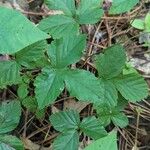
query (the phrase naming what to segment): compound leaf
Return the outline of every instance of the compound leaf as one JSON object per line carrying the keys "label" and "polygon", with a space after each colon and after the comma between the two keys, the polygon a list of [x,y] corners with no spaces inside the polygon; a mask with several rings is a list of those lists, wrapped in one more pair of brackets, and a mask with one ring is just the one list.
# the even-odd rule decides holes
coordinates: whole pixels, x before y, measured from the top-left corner
{"label": "compound leaf", "polygon": [[48,67],[46,67],[42,69],[42,73],[36,77],[35,83],[34,84],[36,88],[35,89],[35,96],[37,100],[39,109],[43,109],[46,106],[53,103],[62,91],[63,91],[64,87],[63,79],[62,78],[63,72],[64,71],[55,69]]}
{"label": "compound leaf", "polygon": [[55,68],[62,68],[66,67],[71,64],[75,63],[80,60],[81,56],[86,44],[86,39],[85,35],[80,35],[76,36],[69,36],[62,39],[55,40],[49,47],[48,51],[48,55],[50,59],[51,63],[51,65]]}
{"label": "compound leaf", "polygon": [[60,135],[55,139],[53,144],[52,146],[54,150],[78,150],[79,142],[79,136],[77,131],[73,130],[69,130],[65,132]]}
{"label": "compound leaf", "polygon": [[73,0],[46,0],[46,3],[49,9],[55,10],[59,10],[63,11],[65,15],[72,16],[73,16],[73,15],[75,12],[75,1]]}
{"label": "compound leaf", "polygon": [[122,46],[117,44],[118,45],[114,45],[110,47],[105,50],[104,54],[100,54],[97,58],[96,62],[96,66],[100,76],[106,79],[109,79],[114,77],[118,75],[122,72],[123,68],[125,65],[126,57],[125,52]]}
{"label": "compound leaf", "polygon": [[68,130],[73,130],[78,129],[78,124],[79,126],[80,120],[79,113],[77,111],[73,110],[68,110],[66,111],[62,111],[54,114],[50,116],[50,121],[51,123],[57,131],[63,132],[64,130],[64,132]]}
{"label": "compound leaf", "polygon": [[[36,42],[50,37],[48,35],[37,28],[24,16],[20,13],[14,10],[3,7],[0,7],[0,15],[1,13],[0,22],[0,53],[3,54],[12,54],[19,51],[24,48]],[[8,22],[9,19],[9,24]]]}
{"label": "compound leaf", "polygon": [[9,103],[5,102],[2,102],[0,106],[0,134],[3,134],[11,131],[15,129],[17,126],[19,122],[21,114],[21,107],[19,101],[10,101]]}
{"label": "compound leaf", "polygon": [[104,10],[100,9],[100,0],[81,0],[81,1],[77,9],[77,18],[76,18],[80,25],[81,24],[93,24],[99,21],[100,21],[100,19],[103,15],[103,11]]}
{"label": "compound leaf", "polygon": [[58,39],[64,36],[69,35],[73,35],[78,33],[79,31],[79,26],[76,21],[72,18],[64,15],[53,15],[55,16],[50,16],[44,19],[40,22],[38,26],[39,28],[40,29],[45,32],[49,33],[53,38]]}
{"label": "compound leaf", "polygon": [[105,127],[101,126],[99,122],[96,118],[97,117],[91,116],[93,117],[88,117],[83,119],[80,125],[80,128],[82,132],[83,132],[90,137],[96,140],[107,135],[107,133],[104,128]]}
{"label": "compound leaf", "polygon": [[128,125],[128,119],[126,115],[122,112],[124,108],[127,104],[127,101],[119,94],[118,102],[117,106],[113,107],[115,106],[111,106],[105,103],[103,104],[101,104],[98,106],[95,105],[96,111],[98,115],[99,119],[99,122],[104,126],[105,126],[109,125],[111,121],[117,126],[121,127],[122,128]]}
{"label": "compound leaf", "polygon": [[0,150],[16,150],[14,149],[19,150],[24,150],[23,145],[23,144],[17,137],[10,135],[0,135]]}
{"label": "compound leaf", "polygon": [[111,132],[108,136],[101,138],[95,141],[84,149],[85,150],[111,150],[109,149],[113,150],[117,150],[117,136],[115,132]]}
{"label": "compound leaf", "polygon": [[139,0],[113,0],[112,5],[109,12],[111,14],[118,14],[127,12],[131,10],[131,8],[132,10],[134,6],[138,3],[139,3]]}
{"label": "compound leaf", "polygon": [[1,67],[0,72],[0,78],[1,76],[0,83],[0,88],[6,88],[7,84],[8,85],[18,84],[21,80],[20,74],[19,71],[20,68],[18,64],[14,61],[0,61],[0,69]]}
{"label": "compound leaf", "polygon": [[130,74],[119,77],[121,78],[116,78],[114,81],[114,83],[116,87],[125,99],[130,100],[128,101],[134,102],[139,101],[144,98],[148,95],[148,87],[145,81],[144,82],[144,78],[137,74],[133,73],[134,74]]}
{"label": "compound leaf", "polygon": [[67,72],[65,76],[65,81],[66,87],[70,93],[70,95],[75,97],[80,100],[85,101],[89,101],[95,103],[99,103],[103,101],[104,92],[103,89],[98,80],[93,74],[87,71],[81,70],[71,70]]}

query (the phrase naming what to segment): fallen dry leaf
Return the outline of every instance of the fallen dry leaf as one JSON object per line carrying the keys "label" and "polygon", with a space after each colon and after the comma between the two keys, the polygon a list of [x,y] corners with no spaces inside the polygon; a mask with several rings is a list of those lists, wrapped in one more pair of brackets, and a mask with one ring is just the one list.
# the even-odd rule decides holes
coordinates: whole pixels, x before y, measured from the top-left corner
{"label": "fallen dry leaf", "polygon": [[78,111],[80,113],[86,106],[90,104],[91,103],[85,102],[80,102],[73,99],[69,99],[68,101],[67,99],[64,103],[64,110],[69,109],[74,109]]}
{"label": "fallen dry leaf", "polygon": [[30,140],[26,138],[24,138],[22,137],[21,139],[24,145],[24,148],[28,150],[51,150],[51,149],[49,146],[48,148],[42,147],[39,145],[34,143]]}

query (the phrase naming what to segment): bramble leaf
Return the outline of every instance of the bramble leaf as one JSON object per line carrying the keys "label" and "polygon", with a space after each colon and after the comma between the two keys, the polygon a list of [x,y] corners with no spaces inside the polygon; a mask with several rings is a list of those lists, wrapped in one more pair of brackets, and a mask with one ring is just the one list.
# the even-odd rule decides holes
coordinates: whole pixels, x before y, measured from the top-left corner
{"label": "bramble leaf", "polygon": [[[0,9],[0,15],[1,13],[0,22],[0,53],[3,54],[12,54],[19,51],[24,48],[36,42],[50,37],[48,35],[37,28],[24,16],[20,13],[15,10],[6,8],[1,6]],[[8,22],[9,19],[9,24]]]}
{"label": "bramble leaf", "polygon": [[118,126],[122,128],[127,126],[128,124],[128,120],[127,116],[123,113],[116,107],[110,107],[105,105],[101,106],[103,105],[99,106],[99,108],[97,108],[98,118],[99,116],[99,122],[104,126],[105,126],[109,125],[111,121],[115,124],[114,125]]}
{"label": "bramble leaf", "polygon": [[50,59],[51,63],[51,65],[55,68],[62,68],[66,67],[71,64],[75,63],[80,60],[81,57],[86,44],[86,36],[84,35],[80,35],[76,36],[69,36],[62,39],[55,40],[49,47],[48,50],[48,55]]}
{"label": "bramble leaf", "polygon": [[75,14],[75,1],[73,0],[46,0],[46,3],[49,9],[54,10],[59,10],[63,11],[65,15],[72,16]]}
{"label": "bramble leaf", "polygon": [[97,109],[96,110],[99,120],[99,122],[104,126],[105,126],[109,125],[111,121],[115,124],[114,125],[118,126],[122,128],[127,126],[128,124],[128,119],[126,115],[122,112],[127,104],[128,104],[126,100],[120,95],[122,94],[117,95],[119,96],[117,106],[111,106],[105,103],[103,104],[93,106]]}
{"label": "bramble leaf", "polygon": [[101,103],[104,99],[104,93],[103,89],[98,80],[93,74],[87,71],[81,70],[71,70],[67,72],[66,73],[65,78],[65,82],[67,90],[69,91],[70,95],[75,97],[79,100],[92,102],[95,103]]}
{"label": "bramble leaf", "polygon": [[80,124],[80,128],[82,132],[83,132],[90,137],[96,140],[107,135],[107,133],[104,128],[104,127],[100,125],[99,121],[93,116],[91,117],[84,118]]}
{"label": "bramble leaf", "polygon": [[100,21],[100,20],[103,15],[103,11],[104,10],[100,9],[100,0],[81,0],[77,9],[76,14],[77,15],[76,19],[79,24],[93,24],[99,21]]}
{"label": "bramble leaf", "polygon": [[23,144],[17,137],[10,135],[0,135],[0,150],[24,150],[23,145]]}
{"label": "bramble leaf", "polygon": [[126,127],[129,123],[127,116],[123,113],[119,112],[121,113],[118,113],[111,117],[112,122],[116,125],[122,128]]}
{"label": "bramble leaf", "polygon": [[77,112],[74,110],[69,110],[65,111],[62,111],[51,115],[50,118],[49,117],[51,123],[57,131],[64,132],[68,131],[69,130],[74,130],[78,129],[79,124],[80,122],[80,118],[78,112]]}
{"label": "bramble leaf", "polygon": [[11,131],[15,129],[17,126],[19,122],[21,114],[21,107],[19,101],[10,101],[9,103],[5,102],[2,102],[0,106],[0,134],[3,134]]}
{"label": "bramble leaf", "polygon": [[45,32],[50,34],[54,39],[58,39],[66,35],[66,34],[69,35],[76,35],[79,31],[79,26],[76,21],[72,18],[64,15],[53,15],[55,16],[50,16],[44,19],[40,22],[38,26],[39,28],[40,29]]}
{"label": "bramble leaf", "polygon": [[26,83],[23,83],[19,84],[19,86],[17,91],[18,97],[21,99],[25,99],[23,98],[27,97],[29,91],[28,90],[28,85]]}
{"label": "bramble leaf", "polygon": [[22,105],[30,111],[33,112],[35,112],[37,108],[37,102],[35,98],[33,97],[26,97],[26,98],[22,100]]}
{"label": "bramble leaf", "polygon": [[118,94],[118,90],[117,92],[116,88],[111,80],[107,80],[100,78],[102,79],[99,79],[101,85],[105,85],[103,86],[104,90],[104,100],[108,105],[112,106],[116,106],[117,104]]}
{"label": "bramble leaf", "polygon": [[1,77],[0,82],[0,88],[6,88],[7,84],[8,85],[18,84],[21,80],[21,79],[19,71],[20,67],[15,61],[0,61],[0,79]]}
{"label": "bramble leaf", "polygon": [[97,58],[96,62],[96,66],[99,73],[100,77],[102,77],[106,79],[109,79],[115,77],[121,73],[125,65],[126,57],[124,49],[122,46],[117,44],[118,45],[114,45],[110,47],[105,50],[104,54],[100,54]]}
{"label": "bramble leaf", "polygon": [[[46,42],[47,41],[41,41],[37,42],[29,46],[28,46],[15,54],[16,60],[16,62],[23,66],[27,67],[28,68],[34,68],[44,66],[43,64],[46,63],[46,57],[44,53],[47,50],[48,46]],[[41,64],[39,63],[41,60]]]}
{"label": "bramble leaf", "polygon": [[127,0],[129,1],[125,0],[113,0],[112,5],[110,8],[109,14],[118,14],[127,12],[131,10],[131,8],[132,10],[134,6],[138,3],[139,3],[139,0]]}
{"label": "bramble leaf", "polygon": [[52,104],[63,90],[64,88],[64,84],[62,76],[64,74],[63,70],[55,69],[48,67],[42,69],[42,73],[36,77],[35,83],[34,84],[36,88],[35,89],[35,94],[38,104],[39,109],[43,109],[44,107],[50,105],[48,104]]}
{"label": "bramble leaf", "polygon": [[108,136],[101,138],[95,141],[84,149],[85,150],[117,150],[117,136],[115,132],[111,132]]}
{"label": "bramble leaf", "polygon": [[77,131],[73,130],[69,130],[65,132],[60,135],[55,139],[53,144],[52,146],[54,150],[77,150],[79,145],[79,136]]}
{"label": "bramble leaf", "polygon": [[145,98],[148,94],[148,86],[144,80],[145,79],[138,74],[134,73],[132,74],[130,74],[119,77],[115,79],[114,80],[114,84],[118,90],[122,95],[123,97],[132,102],[140,101],[141,99]]}

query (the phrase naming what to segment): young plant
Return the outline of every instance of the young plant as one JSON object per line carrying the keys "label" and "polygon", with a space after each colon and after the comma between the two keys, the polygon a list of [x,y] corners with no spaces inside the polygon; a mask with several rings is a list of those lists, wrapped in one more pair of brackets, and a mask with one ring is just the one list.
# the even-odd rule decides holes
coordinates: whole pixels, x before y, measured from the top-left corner
{"label": "young plant", "polygon": [[[93,144],[89,145],[85,150],[97,150],[100,146],[102,150],[112,145],[111,149],[116,150],[116,136],[114,133],[106,136],[106,132],[101,124],[105,126],[109,124],[111,120],[116,126],[125,127],[128,123],[127,117],[122,112],[126,103],[122,103],[122,99],[125,99],[130,102],[134,102],[139,101],[148,95],[148,88],[146,83],[142,77],[137,72],[132,70],[126,70],[126,57],[124,48],[120,45],[116,44],[104,50],[104,52],[96,57],[96,68],[98,72],[98,78],[91,72],[80,69],[72,68],[72,64],[77,63],[80,59],[86,46],[86,36],[79,34],[80,29],[78,25],[89,24],[93,24],[99,21],[103,14],[102,5],[102,0],[81,0],[76,4],[74,0],[47,0],[46,3],[49,8],[55,10],[62,11],[63,14],[59,15],[50,16],[42,20],[37,27],[22,15],[18,12],[4,7],[0,7],[0,14],[2,14],[0,18],[0,54],[6,55],[6,61],[0,61],[0,89],[7,88],[7,85],[18,85],[17,98],[21,101],[22,105],[32,112],[36,113],[37,118],[44,116],[44,109],[55,102],[55,101],[65,88],[68,90],[70,96],[76,97],[78,100],[87,101],[93,103],[97,113],[98,119],[94,116],[85,118],[81,121],[78,113],[72,109],[54,114],[50,117],[50,121],[54,128],[61,133],[55,140],[53,144],[54,150],[77,150],[79,145],[79,133],[83,133],[95,140]],[[3,149],[13,149],[22,150],[23,147],[19,139],[13,136],[6,134],[16,128],[21,114],[21,107],[19,101],[13,101],[9,103],[3,102],[0,106],[0,148]],[[126,0],[117,0],[112,2],[112,6],[110,7],[109,14],[117,14],[126,12],[132,9],[139,1],[137,0],[129,0],[127,3]],[[144,30],[149,31],[149,15],[147,15],[144,24]],[[45,41],[52,36],[55,40],[49,44]],[[29,92],[30,84],[34,87]],[[107,146],[107,140],[111,140]]]}
{"label": "young plant", "polygon": [[99,121],[103,126],[108,126],[111,122],[112,121],[115,126],[118,126],[122,128],[126,127],[129,123],[127,116],[123,113],[123,111],[126,105],[128,104],[126,100],[120,95],[119,94],[118,102],[117,106],[110,106],[106,104],[102,104],[98,106],[94,106],[96,110]]}
{"label": "young plant", "polygon": [[56,150],[77,150],[79,146],[79,133],[84,133],[88,136],[95,140],[96,140],[107,135],[107,133],[104,129],[103,126],[100,125],[97,119],[93,116],[85,118],[81,121],[80,122],[80,118],[79,113],[74,110],[66,110],[68,111],[64,111],[56,113],[50,116],[50,121],[54,128],[61,133],[55,140],[53,144],[53,149]]}
{"label": "young plant", "polygon": [[146,17],[143,19],[136,19],[132,21],[131,20],[131,24],[133,27],[142,31],[142,33],[140,33],[139,42],[142,43],[144,42],[144,46],[150,46],[150,13],[147,13]]}
{"label": "young plant", "polygon": [[142,76],[136,72],[132,72],[130,73],[126,72],[126,75],[123,71],[125,67],[126,57],[124,48],[120,45],[117,44],[107,48],[108,49],[105,49],[104,53],[97,56],[96,61],[96,67],[98,71],[99,77],[99,81],[102,86],[103,84],[104,91],[104,95],[105,103],[106,103],[110,106],[117,106],[118,92],[127,100],[131,102],[134,102],[139,101],[144,98],[148,95],[148,87]]}
{"label": "young plant", "polygon": [[41,109],[50,104],[52,104],[64,89],[66,87],[70,94],[70,95],[75,97],[79,100],[95,102],[99,102],[102,101],[103,94],[103,90],[97,78],[91,73],[87,71],[79,69],[72,69],[68,66],[72,64],[73,64],[80,60],[83,51],[85,47],[86,39],[87,38],[83,35],[73,35],[75,36],[70,36],[64,37],[60,39],[57,39],[50,44],[47,51],[50,61],[50,65],[42,69],[42,71],[37,77],[35,81],[35,96],[36,96],[39,108]]}
{"label": "young plant", "polygon": [[102,1],[100,0],[81,0],[79,4],[75,5],[75,1],[73,0],[46,0],[45,2],[50,10],[57,10],[62,11],[63,14],[59,15],[50,16],[44,19],[40,22],[38,26],[41,30],[46,32],[50,34],[53,38],[57,38],[57,39],[65,35],[71,35],[79,33],[79,25],[86,24],[93,24],[99,21],[102,16],[103,16]]}

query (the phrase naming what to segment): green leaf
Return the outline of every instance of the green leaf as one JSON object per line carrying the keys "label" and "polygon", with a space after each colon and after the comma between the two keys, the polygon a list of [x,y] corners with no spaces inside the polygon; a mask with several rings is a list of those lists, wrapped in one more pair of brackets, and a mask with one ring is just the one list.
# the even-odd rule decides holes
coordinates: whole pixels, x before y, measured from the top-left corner
{"label": "green leaf", "polygon": [[105,127],[101,126],[99,122],[96,118],[97,117],[92,116],[94,117],[88,117],[83,119],[80,125],[80,128],[82,132],[83,132],[90,137],[96,140],[107,135],[107,133],[104,128]]}
{"label": "green leaf", "polygon": [[27,97],[29,91],[28,90],[28,85],[26,83],[23,83],[19,84],[19,86],[17,92],[18,95],[20,99],[25,99],[23,98]]}
{"label": "green leaf", "polygon": [[81,24],[93,24],[98,22],[103,15],[103,11],[104,10],[100,9],[100,0],[81,0],[81,1],[77,9],[77,18],[76,18],[80,25]]}
{"label": "green leaf", "polygon": [[95,103],[99,103],[103,101],[104,99],[104,93],[103,89],[98,80],[93,74],[87,71],[81,70],[71,70],[67,72],[65,78],[65,82],[67,90],[70,92],[70,95],[76,97],[78,99],[83,101],[87,101]]}
{"label": "green leaf", "polygon": [[127,116],[123,113],[120,112],[119,114],[119,112],[113,116],[111,116],[111,119],[114,124],[122,128],[126,127],[129,123]]}
{"label": "green leaf", "polygon": [[2,102],[0,106],[0,134],[3,134],[11,131],[15,129],[17,126],[19,122],[21,114],[21,107],[19,101],[12,101],[8,103],[6,102]]}
{"label": "green leaf", "polygon": [[128,101],[134,102],[139,101],[144,98],[148,95],[148,86],[144,80],[144,78],[139,75],[134,73],[135,74],[130,74],[119,77],[121,78],[116,78],[114,81],[114,83],[116,87],[125,99],[130,100]]}
{"label": "green leaf", "polygon": [[78,150],[79,142],[79,136],[77,131],[71,130],[66,131],[65,133],[63,133],[57,137],[54,141],[53,145],[52,146],[54,150]]}
{"label": "green leaf", "polygon": [[[43,66],[44,61],[46,61],[46,57],[44,53],[47,50],[48,46],[46,42],[47,41],[40,41],[38,42],[37,42],[23,49],[15,54],[17,63],[18,63],[23,66],[30,68],[33,68],[37,66]],[[40,63],[42,64],[37,63],[41,60],[44,60]]]}
{"label": "green leaf", "polygon": [[58,39],[64,36],[69,35],[74,35],[78,33],[79,31],[79,26],[75,20],[74,19],[64,15],[53,15],[55,16],[50,16],[44,19],[40,22],[38,26],[39,28],[40,29],[45,32],[50,34],[53,38]]}
{"label": "green leaf", "polygon": [[[20,13],[12,9],[9,9],[4,7],[0,7],[0,15],[1,13],[0,22],[0,53],[3,54],[12,54],[36,42],[44,39],[49,38],[49,36],[37,28],[24,16]],[[8,22],[9,19],[9,24]]]}
{"label": "green leaf", "polygon": [[49,9],[54,10],[59,10],[63,11],[65,15],[72,16],[75,14],[75,1],[73,0],[46,0],[46,3]]}
{"label": "green leaf", "polygon": [[22,105],[29,110],[29,111],[34,112],[37,110],[37,106],[38,106],[36,99],[33,97],[26,97],[26,98],[22,100]]}
{"label": "green leaf", "polygon": [[6,143],[1,143],[0,141],[0,150],[16,150],[14,148],[10,147],[11,146],[4,144]]}
{"label": "green leaf", "polygon": [[135,28],[140,30],[144,30],[145,29],[144,22],[142,19],[136,19],[132,21],[131,20],[131,25]]}
{"label": "green leaf", "polygon": [[16,150],[14,149],[19,150],[24,150],[23,145],[23,144],[17,137],[9,135],[0,135],[0,150]]}
{"label": "green leaf", "polygon": [[48,56],[50,57],[51,65],[55,68],[62,68],[66,67],[71,64],[75,63],[80,60],[81,56],[86,44],[86,39],[85,35],[79,35],[77,36],[69,36],[62,39],[55,40],[49,47],[48,52]]}
{"label": "green leaf", "polygon": [[68,110],[66,111],[62,111],[54,114],[50,116],[50,121],[51,123],[57,131],[64,132],[62,131],[66,132],[65,131],[78,129],[78,126],[80,122],[80,118],[78,112],[74,110]]}
{"label": "green leaf", "polygon": [[103,87],[104,89],[104,99],[107,104],[111,106],[116,106],[117,104],[118,95],[118,91],[117,91],[115,86],[111,80],[107,80],[100,78],[102,79],[98,79],[100,80],[100,84],[105,86]]}
{"label": "green leaf", "polygon": [[117,150],[117,136],[115,132],[111,132],[108,136],[101,138],[95,141],[84,149],[85,150]]}
{"label": "green leaf", "polygon": [[124,48],[120,45],[116,44],[118,45],[114,45],[110,47],[105,50],[104,54],[100,54],[97,58],[96,62],[96,66],[100,76],[106,79],[109,79],[114,77],[120,74],[122,71],[125,65],[126,57]]}
{"label": "green leaf", "polygon": [[53,103],[59,95],[63,90],[64,89],[64,85],[62,77],[63,73],[63,70],[53,69],[49,67],[47,67],[43,69],[41,74],[37,76],[34,84],[36,88],[35,89],[35,96],[37,100],[39,109],[43,109],[46,106]]}
{"label": "green leaf", "polygon": [[123,69],[122,73],[123,75],[132,74],[133,73],[138,74],[138,71],[134,68],[133,68],[131,64],[127,62],[125,65],[125,67]]}
{"label": "green leaf", "polygon": [[150,32],[150,13],[147,13],[146,17],[145,18],[145,30],[146,32]]}
{"label": "green leaf", "polygon": [[127,102],[119,93],[118,104],[118,105],[114,107],[115,106],[110,106],[107,104],[106,103],[98,105],[99,106],[95,105],[94,107],[96,108],[96,112],[97,112],[99,118],[99,122],[104,126],[105,126],[109,125],[111,121],[117,126],[121,127],[122,128],[128,125],[128,120],[127,116],[123,113],[122,112],[124,108],[127,104]]}
{"label": "green leaf", "polygon": [[18,64],[14,61],[0,61],[0,69],[1,67],[0,72],[0,78],[1,76],[0,84],[0,88],[6,88],[7,84],[8,85],[18,84],[21,80],[20,74],[19,71],[20,68]]}
{"label": "green leaf", "polygon": [[139,3],[139,0],[115,0],[112,2],[112,6],[110,8],[109,14],[118,14],[127,12],[131,10],[131,8],[132,10],[134,6],[138,3]]}
{"label": "green leaf", "polygon": [[38,108],[35,114],[37,119],[42,120],[40,119],[44,119],[45,115],[45,111],[47,111],[45,109],[41,109],[40,111]]}

